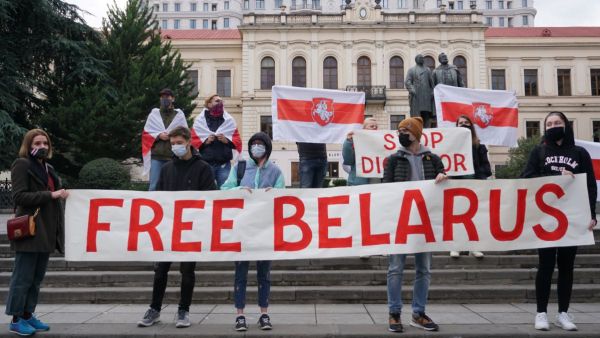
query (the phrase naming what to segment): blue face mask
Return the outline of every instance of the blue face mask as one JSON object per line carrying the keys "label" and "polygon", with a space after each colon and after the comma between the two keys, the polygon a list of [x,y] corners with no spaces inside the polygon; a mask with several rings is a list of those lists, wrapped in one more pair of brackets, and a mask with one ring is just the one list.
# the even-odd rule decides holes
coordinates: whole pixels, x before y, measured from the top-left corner
{"label": "blue face mask", "polygon": [[265,145],[259,144],[255,144],[251,146],[251,150],[250,150],[253,157],[258,158],[263,158],[266,152],[266,148]]}
{"label": "blue face mask", "polygon": [[187,146],[182,144],[176,144],[171,146],[172,151],[174,154],[176,156],[180,158],[186,155],[187,153]]}
{"label": "blue face mask", "polygon": [[171,108],[170,107],[172,103],[172,100],[169,98],[161,98],[160,101],[161,107],[165,109]]}

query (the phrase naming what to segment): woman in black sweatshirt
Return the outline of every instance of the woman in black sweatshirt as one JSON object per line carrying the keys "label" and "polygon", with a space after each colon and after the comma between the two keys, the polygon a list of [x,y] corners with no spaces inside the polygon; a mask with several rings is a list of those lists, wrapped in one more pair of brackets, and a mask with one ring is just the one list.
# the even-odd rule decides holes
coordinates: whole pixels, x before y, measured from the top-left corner
{"label": "woman in black sweatshirt", "polygon": [[[566,116],[561,112],[550,112],[546,117],[544,123],[545,132],[542,142],[534,148],[530,154],[526,167],[521,176],[525,178],[558,175],[570,175],[582,173],[586,174],[591,215],[590,230],[596,225],[596,219],[595,206],[597,194],[597,188],[590,154],[584,148],[575,145],[574,134]],[[539,265],[536,277],[536,288],[537,314],[535,320],[535,328],[539,330],[548,330],[547,307],[550,294],[552,274],[556,263],[559,271],[557,285],[559,308],[555,324],[566,330],[573,331],[577,329],[571,318],[567,313],[572,292],[574,263],[577,247],[546,248],[538,249]]]}

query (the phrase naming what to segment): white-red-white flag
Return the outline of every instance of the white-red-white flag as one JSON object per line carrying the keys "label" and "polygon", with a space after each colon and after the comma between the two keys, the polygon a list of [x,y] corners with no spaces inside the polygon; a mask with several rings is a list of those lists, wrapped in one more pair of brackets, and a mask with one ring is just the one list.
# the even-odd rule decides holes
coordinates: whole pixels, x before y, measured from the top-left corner
{"label": "white-red-white flag", "polygon": [[158,108],[154,108],[150,113],[145,124],[142,134],[142,146],[143,168],[143,174],[145,175],[149,173],[151,164],[151,150],[154,143],[159,134],[163,132],[169,132],[177,127],[182,126],[188,127],[186,118],[182,110],[175,108],[176,114],[169,126],[165,127]]}
{"label": "white-red-white flag", "polygon": [[272,108],[273,140],[315,143],[343,143],[347,133],[356,129],[361,129],[364,118],[365,105],[365,92],[351,92],[335,90],[284,86],[272,86]]}
{"label": "white-red-white flag", "polygon": [[[575,144],[582,147],[587,150],[590,155],[591,159],[597,186],[599,193],[600,191],[600,143],[580,140],[575,140]],[[597,201],[600,201],[600,192],[597,196]]]}
{"label": "white-red-white flag", "polygon": [[204,108],[199,115],[195,118],[191,132],[192,136],[192,146],[193,146],[199,149],[202,144],[210,135],[222,134],[234,144],[234,148],[232,150],[234,160],[237,160],[243,149],[241,137],[236,124],[235,120],[228,112],[224,111],[223,115],[224,121],[215,132],[210,130],[207,123],[205,114],[208,114],[208,109]]}
{"label": "white-red-white flag", "polygon": [[478,136],[482,144],[513,147],[517,146],[518,126],[518,103],[515,93],[510,91],[473,89],[441,85],[437,85],[434,90],[438,127],[454,127],[459,115],[466,115],[470,117],[474,124]]}

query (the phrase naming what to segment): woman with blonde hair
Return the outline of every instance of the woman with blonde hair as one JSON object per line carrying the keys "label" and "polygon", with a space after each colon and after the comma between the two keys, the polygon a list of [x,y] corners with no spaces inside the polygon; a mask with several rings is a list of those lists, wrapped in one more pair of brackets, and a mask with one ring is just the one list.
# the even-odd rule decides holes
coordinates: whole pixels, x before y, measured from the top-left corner
{"label": "woman with blonde hair", "polygon": [[[381,183],[381,179],[372,179],[361,177],[356,177],[356,161],[354,147],[354,142],[353,138],[354,132],[352,131],[347,134],[347,138],[344,142],[342,155],[343,159],[343,165],[350,167],[348,178],[348,185],[350,186],[367,184],[372,183]],[[364,118],[363,127],[364,130],[377,130],[378,128],[377,119],[370,117]]]}

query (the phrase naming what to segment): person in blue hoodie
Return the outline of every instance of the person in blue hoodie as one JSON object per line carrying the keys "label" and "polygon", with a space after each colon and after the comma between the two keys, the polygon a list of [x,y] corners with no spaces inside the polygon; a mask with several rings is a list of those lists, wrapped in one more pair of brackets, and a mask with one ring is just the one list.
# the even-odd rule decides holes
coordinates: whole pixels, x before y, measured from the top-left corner
{"label": "person in blue hoodie", "polygon": [[[271,139],[267,134],[260,132],[253,135],[248,142],[250,160],[238,162],[231,170],[227,179],[221,187],[221,190],[240,189],[252,190],[257,189],[285,188],[284,177],[280,168],[269,160],[272,149]],[[271,283],[270,279],[271,261],[257,261],[258,302],[261,312],[258,323],[261,330],[270,330],[272,327],[268,313],[268,305]],[[245,332],[248,328],[244,314],[247,280],[249,261],[235,261],[235,268],[234,297],[237,314],[235,325],[235,330]]]}

